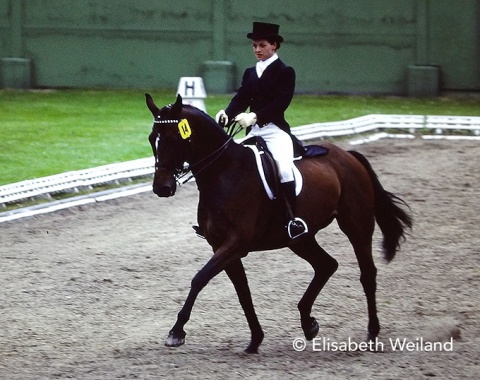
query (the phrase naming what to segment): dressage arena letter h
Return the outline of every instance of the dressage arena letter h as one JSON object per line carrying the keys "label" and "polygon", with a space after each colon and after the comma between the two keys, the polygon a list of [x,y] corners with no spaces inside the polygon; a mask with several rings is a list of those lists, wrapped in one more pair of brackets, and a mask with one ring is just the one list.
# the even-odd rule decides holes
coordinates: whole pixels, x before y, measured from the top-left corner
{"label": "dressage arena letter h", "polygon": [[177,90],[177,93],[181,95],[184,101],[183,102],[184,104],[188,104],[196,107],[200,109],[205,112],[206,111],[203,99],[206,98],[206,93],[202,77],[181,77],[179,83]]}
{"label": "dressage arena letter h", "polygon": [[185,82],[185,86],[184,93],[186,96],[189,89],[190,89],[192,93],[192,97],[195,97],[195,82],[191,82],[191,84],[187,82]]}
{"label": "dressage arena letter h", "polygon": [[184,99],[201,99],[206,98],[206,93],[202,77],[181,77],[179,83],[177,91],[182,97]]}

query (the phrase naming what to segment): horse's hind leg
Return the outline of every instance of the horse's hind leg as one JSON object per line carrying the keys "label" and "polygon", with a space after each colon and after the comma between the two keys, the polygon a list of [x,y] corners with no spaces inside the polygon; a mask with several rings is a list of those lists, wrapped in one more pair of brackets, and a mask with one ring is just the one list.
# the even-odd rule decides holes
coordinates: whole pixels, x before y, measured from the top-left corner
{"label": "horse's hind leg", "polygon": [[337,269],[338,265],[337,261],[326,252],[323,248],[319,246],[314,237],[303,238],[302,240],[291,245],[290,249],[300,257],[309,262],[314,270],[314,276],[305,293],[298,304],[301,320],[301,325],[307,340],[311,340],[317,335],[319,328],[317,321],[311,315],[312,306],[321,290],[329,279]]}
{"label": "horse's hind leg", "polygon": [[229,264],[226,268],[225,271],[232,282],[234,286],[240,303],[243,309],[251,331],[251,341],[245,352],[250,353],[258,353],[258,348],[262,341],[263,341],[264,335],[256,314],[254,308],[249,287],[248,282],[242,261],[238,259]]}
{"label": "horse's hind leg", "polygon": [[371,243],[366,247],[354,247],[355,252],[359,265],[361,274],[360,277],[360,281],[363,287],[367,302],[369,320],[368,327],[368,335],[367,339],[371,341],[375,340],[378,335],[380,330],[380,326],[377,314],[376,299],[376,278],[377,270],[373,261]]}
{"label": "horse's hind leg", "polygon": [[339,219],[339,226],[348,237],[353,247],[360,269],[360,281],[363,287],[367,302],[369,322],[368,323],[368,335],[367,339],[371,341],[375,340],[378,335],[380,330],[380,326],[377,314],[376,297],[376,280],[377,270],[373,260],[372,253],[373,220],[369,220],[365,217],[361,223],[353,223],[350,219],[347,224],[346,221]]}

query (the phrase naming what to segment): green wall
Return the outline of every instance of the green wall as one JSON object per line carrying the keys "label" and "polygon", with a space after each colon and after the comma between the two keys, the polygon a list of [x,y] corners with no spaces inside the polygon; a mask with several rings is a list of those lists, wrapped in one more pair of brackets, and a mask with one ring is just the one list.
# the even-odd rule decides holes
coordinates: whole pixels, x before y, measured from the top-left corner
{"label": "green wall", "polygon": [[[245,67],[255,64],[247,34],[253,20],[279,23],[285,40],[279,52],[282,58],[297,69],[297,92],[324,93],[328,92],[406,94],[408,83],[408,67],[412,65],[438,66],[440,70],[440,88],[444,90],[480,90],[480,0],[299,0],[295,1],[253,0],[204,0],[200,1],[170,0],[0,0],[0,58],[23,58],[31,60],[31,83],[32,87],[129,87],[142,88],[155,87],[176,88],[180,76],[205,75],[204,61],[231,61],[234,65],[232,89],[236,86]],[[8,69],[8,61],[3,60],[3,86],[7,85],[12,71]]]}

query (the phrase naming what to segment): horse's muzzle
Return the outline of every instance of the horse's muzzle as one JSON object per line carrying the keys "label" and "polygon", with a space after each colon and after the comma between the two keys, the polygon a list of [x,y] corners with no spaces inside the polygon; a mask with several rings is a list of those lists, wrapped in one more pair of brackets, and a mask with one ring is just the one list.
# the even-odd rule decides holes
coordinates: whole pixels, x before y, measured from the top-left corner
{"label": "horse's muzzle", "polygon": [[153,183],[153,192],[160,197],[169,197],[175,195],[176,189],[176,179],[172,176],[165,176],[156,171]]}
{"label": "horse's muzzle", "polygon": [[153,192],[160,197],[169,197],[174,195],[175,193],[175,188],[168,186],[154,187],[156,186],[153,187]]}

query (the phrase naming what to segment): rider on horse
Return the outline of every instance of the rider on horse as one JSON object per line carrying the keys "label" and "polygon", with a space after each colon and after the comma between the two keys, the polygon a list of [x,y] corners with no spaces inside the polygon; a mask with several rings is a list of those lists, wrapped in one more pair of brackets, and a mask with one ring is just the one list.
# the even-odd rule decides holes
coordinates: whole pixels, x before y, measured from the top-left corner
{"label": "rider on horse", "polygon": [[[279,25],[259,22],[253,22],[253,32],[247,34],[247,38],[252,40],[253,50],[258,61],[256,66],[247,68],[243,75],[241,86],[225,110],[220,110],[216,116],[217,122],[226,125],[233,118],[241,127],[246,128],[248,136],[259,136],[263,138],[277,165],[281,186],[281,190],[287,203],[290,216],[295,216],[295,204],[296,196],[293,170],[294,148],[289,124],[285,119],[284,114],[290,103],[294,94],[295,84],[295,72],[293,68],[287,65],[278,57],[277,52],[284,39],[279,34]],[[290,237],[295,238],[309,231],[306,223],[300,218],[294,217],[288,222],[287,229]],[[250,112],[245,111],[250,107]]]}

